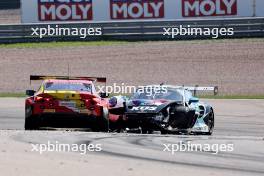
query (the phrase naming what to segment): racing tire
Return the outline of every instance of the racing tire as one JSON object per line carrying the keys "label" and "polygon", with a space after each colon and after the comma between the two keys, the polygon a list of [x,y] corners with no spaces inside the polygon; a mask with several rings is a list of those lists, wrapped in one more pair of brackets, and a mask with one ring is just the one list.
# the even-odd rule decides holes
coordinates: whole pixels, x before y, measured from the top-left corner
{"label": "racing tire", "polygon": [[162,136],[163,135],[167,135],[168,133],[168,131],[166,130],[160,130]]}
{"label": "racing tire", "polygon": [[27,130],[38,130],[39,128],[38,121],[37,123],[36,117],[31,116],[31,117],[26,118],[25,121],[24,129]]}
{"label": "racing tire", "polygon": [[153,130],[144,128],[141,128],[141,134],[153,134]]}
{"label": "racing tire", "polygon": [[27,130],[38,130],[39,128],[39,123],[37,117],[32,115],[32,107],[27,105],[25,109],[25,120],[24,129]]}
{"label": "racing tire", "polygon": [[109,113],[107,108],[103,107],[102,110],[102,114],[104,114],[100,117],[96,117],[95,123],[93,129],[92,127],[92,131],[97,132],[108,132],[109,130]]}
{"label": "racing tire", "polygon": [[207,123],[209,130],[209,131],[203,134],[207,135],[212,135],[214,128],[214,114],[213,109],[210,109],[210,111],[208,115],[208,119]]}
{"label": "racing tire", "polygon": [[[123,121],[122,117],[119,117],[119,118],[115,125],[117,126],[115,128],[117,133],[124,133],[126,131],[125,128],[124,119]],[[109,129],[110,127],[109,131],[111,128],[110,129],[111,125],[111,121],[109,122],[110,124],[108,125],[110,126]]]}

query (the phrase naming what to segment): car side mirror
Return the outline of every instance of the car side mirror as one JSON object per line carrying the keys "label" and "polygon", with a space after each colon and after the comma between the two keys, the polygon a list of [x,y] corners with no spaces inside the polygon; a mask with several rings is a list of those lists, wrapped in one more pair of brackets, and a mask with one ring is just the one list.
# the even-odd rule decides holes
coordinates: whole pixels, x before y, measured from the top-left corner
{"label": "car side mirror", "polygon": [[99,94],[101,98],[108,98],[109,96],[110,95],[104,92],[100,92]]}
{"label": "car side mirror", "polygon": [[34,95],[36,91],[32,90],[26,90],[26,95],[30,96],[34,96]]}
{"label": "car side mirror", "polygon": [[189,104],[194,103],[200,102],[198,101],[200,100],[196,97],[191,97],[189,100]]}

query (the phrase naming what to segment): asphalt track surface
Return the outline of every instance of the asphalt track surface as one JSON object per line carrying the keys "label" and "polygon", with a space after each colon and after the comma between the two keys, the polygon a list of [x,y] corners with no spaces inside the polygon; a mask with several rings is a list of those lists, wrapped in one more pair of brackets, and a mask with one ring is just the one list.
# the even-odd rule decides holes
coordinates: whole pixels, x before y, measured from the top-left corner
{"label": "asphalt track surface", "polygon": [[[173,135],[167,135],[163,136],[159,134],[144,135],[136,134],[124,134],[98,133],[74,131],[23,131],[24,115],[24,99],[10,98],[0,99],[0,137],[0,171],[5,175],[88,175],[164,175],[264,175],[264,100],[204,100],[213,105],[215,109],[216,119],[215,133],[211,136]],[[60,144],[95,144],[100,144],[103,151],[95,152],[87,151],[86,155],[81,155],[80,152],[46,152],[40,153],[32,150],[31,144],[48,144],[48,142],[55,144],[56,142]],[[172,151],[165,150],[165,145],[172,144],[189,143],[193,144],[208,145],[212,146],[214,145],[233,144],[233,151],[220,151],[216,155],[216,149],[211,148],[209,151],[186,151],[182,152],[178,151],[173,154]]]}

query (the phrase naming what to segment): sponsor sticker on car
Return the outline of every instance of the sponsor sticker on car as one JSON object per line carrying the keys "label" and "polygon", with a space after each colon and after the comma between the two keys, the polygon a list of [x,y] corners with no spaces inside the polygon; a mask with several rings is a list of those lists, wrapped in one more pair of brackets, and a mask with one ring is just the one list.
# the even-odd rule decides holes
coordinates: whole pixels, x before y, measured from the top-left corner
{"label": "sponsor sticker on car", "polygon": [[130,110],[135,111],[154,111],[158,108],[155,106],[140,106],[136,107],[132,107],[132,109]]}
{"label": "sponsor sticker on car", "polygon": [[55,109],[44,109],[43,112],[46,113],[55,113],[56,112]]}
{"label": "sponsor sticker on car", "polygon": [[60,101],[59,104],[59,106],[62,106],[70,108],[76,108],[76,102],[72,101]]}

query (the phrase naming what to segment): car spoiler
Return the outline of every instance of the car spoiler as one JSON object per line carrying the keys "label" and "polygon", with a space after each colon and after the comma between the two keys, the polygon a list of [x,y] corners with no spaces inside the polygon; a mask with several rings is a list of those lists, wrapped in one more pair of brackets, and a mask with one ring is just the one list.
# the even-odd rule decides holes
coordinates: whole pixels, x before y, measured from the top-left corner
{"label": "car spoiler", "polygon": [[213,91],[214,95],[217,95],[218,93],[218,86],[208,87],[201,87],[197,85],[198,86],[172,86],[168,85],[168,87],[175,88],[182,88],[186,90],[193,91],[195,96],[198,90],[199,91]]}
{"label": "car spoiler", "polygon": [[68,80],[85,80],[94,81],[102,83],[106,83],[106,78],[104,77],[83,77],[67,76],[54,76],[38,75],[30,75],[30,84],[32,80],[33,81],[40,80],[53,79]]}
{"label": "car spoiler", "polygon": [[202,87],[197,86],[193,87],[183,87],[187,90],[194,91],[195,96],[197,92],[198,91],[213,91],[214,95],[217,95],[218,93],[218,86],[210,87]]}

